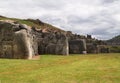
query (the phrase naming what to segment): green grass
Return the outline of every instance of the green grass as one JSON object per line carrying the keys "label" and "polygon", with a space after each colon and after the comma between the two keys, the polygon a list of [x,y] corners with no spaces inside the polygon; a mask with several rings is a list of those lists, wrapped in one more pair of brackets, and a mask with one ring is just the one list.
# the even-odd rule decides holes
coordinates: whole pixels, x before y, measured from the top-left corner
{"label": "green grass", "polygon": [[6,59],[0,59],[0,83],[120,83],[120,54],[91,54],[87,55],[80,55],[62,56],[56,56],[46,55],[40,56],[40,59],[38,60],[18,60],[10,59],[12,60]]}

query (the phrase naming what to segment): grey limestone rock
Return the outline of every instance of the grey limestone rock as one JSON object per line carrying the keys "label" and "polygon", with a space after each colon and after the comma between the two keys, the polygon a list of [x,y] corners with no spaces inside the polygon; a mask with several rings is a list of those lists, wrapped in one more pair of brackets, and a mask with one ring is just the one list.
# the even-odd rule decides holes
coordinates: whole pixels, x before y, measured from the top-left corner
{"label": "grey limestone rock", "polygon": [[40,54],[51,54],[64,55],[68,55],[69,53],[68,45],[68,41],[66,35],[64,33],[58,32],[50,33],[52,32],[47,32],[40,30],[37,29],[33,27],[32,28],[26,25],[17,23],[12,21],[0,21],[0,57],[3,58],[7,58],[24,59],[32,59],[33,56]]}
{"label": "grey limestone rock", "polygon": [[0,57],[3,58],[8,58],[23,59],[31,59],[35,54],[35,50],[33,46],[34,41],[33,36],[32,32],[31,34],[32,31],[29,26],[26,25],[16,24],[12,22],[10,22],[0,21],[0,50],[1,48],[0,53]]}
{"label": "grey limestone rock", "polygon": [[86,54],[86,43],[84,39],[81,39],[77,40],[73,40],[69,41],[69,48],[70,54]]}

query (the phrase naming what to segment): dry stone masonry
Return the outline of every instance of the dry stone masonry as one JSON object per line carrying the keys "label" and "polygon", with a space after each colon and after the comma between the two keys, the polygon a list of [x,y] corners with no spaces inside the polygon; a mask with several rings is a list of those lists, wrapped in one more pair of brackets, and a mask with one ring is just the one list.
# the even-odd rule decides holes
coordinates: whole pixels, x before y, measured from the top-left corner
{"label": "dry stone masonry", "polygon": [[[109,48],[105,48],[101,42],[95,39],[92,39],[91,35],[88,35],[87,37],[75,34],[74,34],[70,31],[57,31],[52,29],[48,30],[44,28],[42,29],[36,29],[38,28],[28,26],[24,24],[20,24],[16,22],[9,20],[3,20],[5,21],[0,20],[0,58],[23,59],[31,59],[35,56],[45,54],[62,55],[69,55],[69,53],[72,54],[83,54],[90,53],[109,52]],[[39,23],[39,20],[30,20],[32,23],[33,21],[36,23],[41,24],[39,25],[43,25],[45,24],[40,21]],[[104,51],[105,50],[107,51]]]}
{"label": "dry stone masonry", "polygon": [[55,33],[44,32],[40,30],[35,29],[23,24],[17,24],[14,22],[8,20],[6,21],[0,21],[0,58],[8,58],[25,59],[32,59],[33,56],[40,54],[54,54],[67,55],[69,54],[68,49],[69,49],[68,46],[68,42],[67,38],[63,33],[59,33],[55,32]]}
{"label": "dry stone masonry", "polygon": [[17,24],[16,24],[13,22],[9,21],[5,22],[6,21],[0,21],[0,57],[3,58],[11,58],[22,59],[20,58],[25,59],[31,59],[34,54],[35,56],[36,51],[37,51],[34,46],[35,41],[34,40],[33,36],[35,35],[33,34],[32,33],[32,29],[29,29],[31,28],[25,25]]}

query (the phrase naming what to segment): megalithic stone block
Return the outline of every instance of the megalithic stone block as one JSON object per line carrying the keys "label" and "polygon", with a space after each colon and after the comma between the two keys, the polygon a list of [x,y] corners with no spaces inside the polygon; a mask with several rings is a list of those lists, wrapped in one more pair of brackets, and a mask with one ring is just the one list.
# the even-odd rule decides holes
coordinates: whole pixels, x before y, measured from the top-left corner
{"label": "megalithic stone block", "polygon": [[30,59],[35,55],[34,51],[35,53],[33,46],[34,41],[33,40],[33,34],[31,34],[32,31],[30,27],[26,25],[16,24],[14,22],[10,21],[0,21],[0,50],[1,48],[0,53],[0,57],[3,58],[8,58],[23,59]]}
{"label": "megalithic stone block", "polygon": [[78,40],[73,40],[69,41],[69,52],[72,54],[86,54],[87,53],[86,48],[86,43],[84,39],[76,39]]}

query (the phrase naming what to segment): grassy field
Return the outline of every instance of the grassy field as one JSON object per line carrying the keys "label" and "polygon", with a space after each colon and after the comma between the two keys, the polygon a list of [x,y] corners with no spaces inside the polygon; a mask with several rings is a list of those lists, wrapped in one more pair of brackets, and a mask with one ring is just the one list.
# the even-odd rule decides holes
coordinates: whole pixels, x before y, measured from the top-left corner
{"label": "grassy field", "polygon": [[87,55],[80,55],[62,56],[54,56],[48,55],[50,56],[44,55],[42,57],[41,55],[39,60],[18,60],[0,59],[0,83],[120,83],[120,54],[91,54]]}

